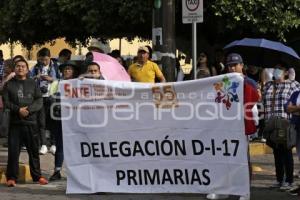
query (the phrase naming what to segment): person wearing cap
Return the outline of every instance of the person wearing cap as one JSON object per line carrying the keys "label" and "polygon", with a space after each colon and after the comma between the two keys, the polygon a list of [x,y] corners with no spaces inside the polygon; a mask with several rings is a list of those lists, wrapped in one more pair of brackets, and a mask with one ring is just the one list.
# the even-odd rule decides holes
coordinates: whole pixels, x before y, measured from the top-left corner
{"label": "person wearing cap", "polygon": [[137,58],[137,62],[129,66],[128,73],[131,77],[133,81],[137,82],[154,83],[155,83],[155,78],[156,78],[161,82],[166,82],[165,78],[163,74],[157,64],[149,60],[149,50],[147,47],[143,46],[138,49]]}
{"label": "person wearing cap", "polygon": [[[229,73],[233,73],[234,72],[242,74],[244,78],[244,104],[246,105],[245,110],[247,111],[251,111],[251,110],[256,103],[260,100],[261,96],[260,91],[258,87],[258,84],[252,79],[246,76],[243,72],[244,66],[242,57],[238,54],[234,53],[227,55],[226,64]],[[256,131],[256,127],[253,120],[253,116],[252,112],[245,112],[245,131],[246,135],[250,135],[255,133]],[[252,102],[254,103],[249,103]]]}
{"label": "person wearing cap", "polygon": [[[61,178],[61,172],[60,174],[62,167],[64,158],[63,151],[62,127],[61,118],[60,99],[60,95],[58,91],[58,89],[59,81],[54,81],[51,85],[50,90],[51,104],[51,108],[50,112],[53,123],[51,132],[54,134],[56,143],[56,150],[54,156],[55,156],[54,165],[54,172],[50,178],[49,180],[52,181],[60,180]],[[76,77],[78,73],[78,67],[74,61],[68,61],[65,63],[60,65],[59,68],[62,73],[62,77],[64,81],[65,80],[72,79]]]}
{"label": "person wearing cap", "polygon": [[94,38],[93,38],[90,43],[90,47],[89,45],[88,49],[91,53],[92,51],[100,53],[104,53],[104,50],[102,48],[101,42],[98,40]]}
{"label": "person wearing cap", "polygon": [[[257,85],[255,81],[249,78],[243,74],[243,70],[244,66],[242,57],[238,54],[234,53],[232,53],[227,56],[226,60],[226,64],[229,73],[238,73],[243,75],[244,79],[244,113],[245,119],[244,117],[245,127],[245,135],[247,135],[254,134],[256,131],[256,127],[255,122],[253,116],[252,110],[256,103],[259,101],[260,97],[257,87]],[[212,193],[207,195],[208,200],[209,199],[224,199],[228,198],[228,195],[221,195]],[[251,178],[251,167],[250,160],[249,147],[248,149],[249,174]],[[240,196],[240,200],[249,200],[251,196],[247,195],[245,196]]]}

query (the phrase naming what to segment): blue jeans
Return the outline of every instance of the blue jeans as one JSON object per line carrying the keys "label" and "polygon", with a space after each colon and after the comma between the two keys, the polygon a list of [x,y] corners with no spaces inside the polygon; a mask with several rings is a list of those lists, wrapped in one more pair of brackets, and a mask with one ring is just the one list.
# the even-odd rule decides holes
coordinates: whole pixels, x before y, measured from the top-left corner
{"label": "blue jeans", "polygon": [[61,168],[63,164],[64,157],[63,152],[63,146],[62,129],[62,124],[60,120],[53,120],[53,127],[52,131],[55,137],[56,143],[55,161],[55,168]]}

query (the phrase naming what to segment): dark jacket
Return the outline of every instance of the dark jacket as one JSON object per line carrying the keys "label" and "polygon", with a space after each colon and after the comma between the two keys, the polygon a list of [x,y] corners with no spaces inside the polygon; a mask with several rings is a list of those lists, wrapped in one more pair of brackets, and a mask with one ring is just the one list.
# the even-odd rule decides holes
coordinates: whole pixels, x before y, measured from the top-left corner
{"label": "dark jacket", "polygon": [[[37,112],[41,109],[43,105],[43,101],[41,93],[34,80],[29,78],[25,80],[20,80],[13,78],[4,85],[3,93],[4,109],[10,110],[10,124],[35,125],[37,122]],[[19,108],[28,106],[29,115],[22,119],[19,115]]]}
{"label": "dark jacket", "polygon": [[[297,101],[299,94],[300,96],[300,91],[297,91],[293,93],[292,94],[290,98],[286,104],[285,105],[285,112],[287,109],[287,107],[290,103],[295,106],[296,104],[297,106]],[[298,115],[296,115],[292,113],[292,115],[291,122],[295,124],[300,130],[300,116]]]}

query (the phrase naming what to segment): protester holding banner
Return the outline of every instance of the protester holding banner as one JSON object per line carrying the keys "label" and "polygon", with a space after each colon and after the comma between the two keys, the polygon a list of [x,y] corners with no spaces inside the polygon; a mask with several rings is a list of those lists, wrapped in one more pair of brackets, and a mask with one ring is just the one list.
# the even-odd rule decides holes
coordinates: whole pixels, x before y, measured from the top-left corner
{"label": "protester holding banner", "polygon": [[88,62],[87,65],[87,70],[85,74],[80,75],[79,79],[88,78],[95,79],[104,80],[106,79],[102,76],[101,69],[100,65],[96,62]]}
{"label": "protester holding banner", "polygon": [[[259,101],[260,97],[259,93],[257,89],[257,85],[255,81],[251,79],[246,76],[244,76],[244,104],[245,130],[245,134],[248,135],[254,134],[256,131],[256,127],[255,122],[253,116],[252,109],[257,102]],[[244,66],[242,57],[238,54],[234,53],[227,55],[226,63],[229,73],[238,73],[243,74],[243,68]],[[208,194],[207,197],[209,199],[223,199],[228,198],[228,195]],[[249,172],[251,178],[252,169],[251,168],[250,159],[249,148],[248,150],[248,154]],[[250,194],[248,195],[242,196],[241,195],[240,200],[249,200],[250,198]]]}
{"label": "protester holding banner", "polygon": [[[58,87],[59,81],[57,80],[52,83],[50,88],[51,108],[51,117],[53,121],[52,132],[54,134],[56,143],[55,162],[55,166],[53,175],[51,176],[49,180],[52,181],[60,180],[61,178],[61,172],[60,174],[62,167],[64,158],[63,151],[62,127],[61,116],[60,95],[58,91]],[[76,63],[71,61],[69,61],[65,63],[60,65],[59,68],[62,73],[63,77],[63,80],[74,79],[77,74],[78,71]]]}
{"label": "protester holding banner", "polygon": [[[287,71],[287,66],[283,63],[279,63],[275,68],[273,75],[275,80],[271,82],[266,83],[264,90],[264,97],[265,119],[268,124],[268,120],[275,117],[281,119],[289,119],[289,114],[285,111],[284,107],[290,98],[293,93],[299,89],[295,83],[287,79],[288,74]],[[290,190],[293,186],[293,180],[294,164],[292,152],[292,149],[287,148],[284,144],[275,144],[269,139],[267,139],[267,143],[273,150],[274,157],[275,161],[276,177],[276,183],[274,183],[273,187],[279,188],[282,190]]]}
{"label": "protester holding banner", "polygon": [[10,110],[10,125],[8,140],[8,159],[6,175],[7,181],[7,186],[12,187],[16,186],[16,182],[18,178],[18,174],[19,168],[18,164],[20,152],[20,144],[25,143],[29,157],[30,172],[34,182],[38,182],[42,185],[49,183],[45,178],[41,176],[39,153],[39,143],[36,130],[37,128],[37,111],[40,110],[43,105],[41,93],[33,79],[29,79],[27,75],[29,71],[28,63],[24,60],[20,60],[15,63],[15,70],[16,76],[5,85],[3,91],[4,107]]}
{"label": "protester holding banner", "polygon": [[149,55],[150,53],[148,48],[144,46],[143,46],[138,49],[137,58],[137,62],[129,66],[128,73],[131,77],[133,81],[138,82],[143,82],[154,83],[156,78],[161,82],[166,82],[165,78],[163,74],[157,64],[149,60]]}

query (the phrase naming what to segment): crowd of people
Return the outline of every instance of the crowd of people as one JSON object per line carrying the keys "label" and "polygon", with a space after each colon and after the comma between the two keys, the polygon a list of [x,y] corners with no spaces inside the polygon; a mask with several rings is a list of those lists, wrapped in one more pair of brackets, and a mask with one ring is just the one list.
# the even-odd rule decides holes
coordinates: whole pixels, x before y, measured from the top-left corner
{"label": "crowd of people", "polygon": [[[89,46],[90,51],[81,66],[70,60],[72,52],[64,48],[59,54],[58,59],[51,59],[50,49],[44,48],[40,49],[37,54],[37,63],[30,71],[27,61],[20,55],[8,60],[3,61],[3,54],[0,64],[1,89],[3,102],[2,111],[3,123],[5,117],[9,116],[9,122],[0,134],[8,136],[8,159],[6,176],[8,186],[12,187],[16,185],[18,178],[18,163],[20,151],[23,146],[27,149],[32,180],[43,185],[48,183],[48,180],[41,175],[39,154],[46,154],[49,150],[55,157],[55,170],[49,180],[53,181],[61,179],[61,171],[63,163],[63,152],[62,129],[60,118],[58,83],[62,80],[77,78],[90,78],[104,80],[105,76],[101,72],[101,67],[98,63],[93,61],[92,51],[104,53],[98,46]],[[193,80],[194,76],[199,79],[233,72],[240,73],[244,78],[244,103],[248,112],[245,113],[245,135],[250,136],[249,140],[258,139],[267,143],[273,150],[276,173],[276,181],[273,186],[285,191],[295,190],[294,180],[294,165],[292,149],[288,149],[281,145],[274,144],[263,137],[264,123],[273,116],[289,119],[295,124],[298,132],[297,147],[297,155],[300,160],[300,85],[295,79],[295,71],[282,61],[275,66],[263,69],[256,66],[245,66],[242,58],[239,54],[233,53],[225,57],[221,50],[217,50],[213,65],[210,61],[206,52],[200,52],[196,70],[192,69],[191,73],[185,75],[178,66],[177,81]],[[138,49],[135,62],[127,68],[132,81],[152,83],[159,82],[167,82],[159,66],[151,60],[151,47],[143,46]],[[115,50],[109,54],[117,59],[121,65],[125,65],[119,51]],[[207,199],[225,199],[226,195],[212,193],[207,195]],[[241,196],[240,200],[249,199],[249,196]],[[249,164],[249,174],[251,174],[251,164]]]}
{"label": "crowd of people", "polygon": [[[48,180],[41,175],[40,162],[39,154],[43,155],[50,151],[55,157],[55,167],[54,172],[49,180],[52,181],[61,179],[60,171],[63,164],[63,153],[62,130],[60,118],[60,113],[58,84],[60,80],[72,79],[77,77],[84,78],[104,79],[101,73],[100,66],[97,62],[89,61],[83,62],[86,70],[83,74],[82,69],[76,62],[70,60],[72,52],[66,48],[60,51],[58,59],[52,59],[49,48],[41,48],[37,54],[37,64],[30,69],[28,63],[23,56],[18,55],[11,59],[5,61],[2,59],[0,67],[1,71],[1,118],[1,136],[7,136],[8,159],[6,175],[7,181],[7,186],[15,187],[18,179],[19,157],[21,148],[25,148],[28,151],[30,171],[33,181],[38,182],[42,185],[47,184]],[[49,132],[49,137],[46,136]]]}
{"label": "crowd of people", "polygon": [[[61,50],[57,59],[52,58],[49,48],[41,48],[37,53],[37,64],[30,69],[28,63],[24,57],[19,55],[7,60],[3,60],[3,55],[1,50],[0,55],[1,106],[1,136],[7,137],[8,159],[6,176],[7,180],[7,186],[15,187],[18,179],[18,162],[21,149],[23,148],[27,150],[29,157],[29,162],[31,175],[34,182],[38,182],[43,185],[48,183],[47,179],[41,175],[39,156],[51,152],[55,157],[55,167],[53,175],[48,179],[52,181],[61,179],[61,170],[63,163],[63,152],[62,129],[60,118],[60,113],[58,85],[59,81],[68,79],[79,78],[79,79],[88,78],[103,80],[105,79],[101,72],[101,67],[98,63],[93,61],[93,52],[104,53],[96,42],[90,46],[84,62],[79,64],[71,59],[72,52],[68,49]],[[154,82],[156,77],[161,81],[165,83],[165,79],[158,65],[148,59],[149,47],[140,47],[136,58],[136,62],[131,65],[128,71],[134,81],[147,82]],[[118,50],[114,50],[109,54],[113,57],[122,65],[124,62]],[[145,65],[146,69],[141,71],[137,69]],[[154,73],[147,73],[150,71]]]}
{"label": "crowd of people", "polygon": [[[300,84],[295,79],[295,70],[285,63],[281,61],[276,65],[271,68],[260,68],[256,66],[244,66],[242,57],[238,54],[231,54],[224,58],[218,54],[217,61],[213,65],[209,63],[208,56],[206,52],[201,52],[197,62],[196,75],[197,79],[233,72],[243,74],[244,78],[244,104],[248,106],[244,110],[251,110],[251,113],[245,113],[245,130],[249,140],[259,140],[266,143],[273,149],[275,168],[276,180],[272,187],[277,188],[283,191],[287,191],[294,195],[299,195],[300,188],[294,184],[294,176],[300,178],[300,172],[294,174],[294,164],[292,148],[288,148],[283,144],[275,144],[269,138],[265,138],[265,125],[273,116],[289,120],[295,125],[297,133],[296,144],[297,156],[300,161],[300,123],[299,119],[300,113],[300,95],[299,97]],[[216,194],[212,193],[207,195],[207,199],[226,199],[229,195]],[[182,77],[181,81],[193,79],[195,73],[192,69],[192,73]],[[250,199],[250,196],[241,196],[240,200]],[[251,176],[251,165],[249,162],[250,172]]]}

